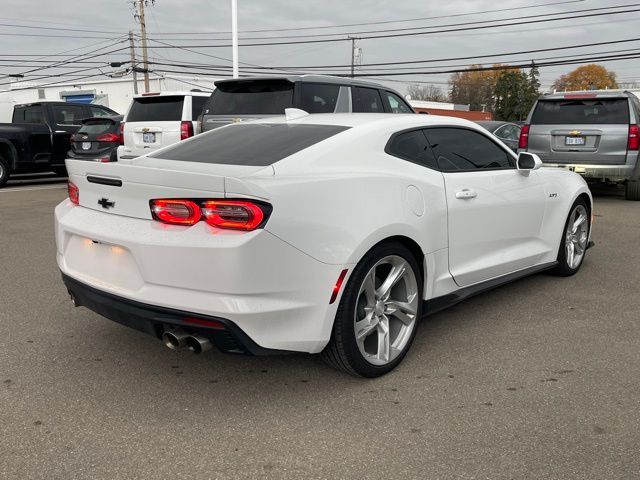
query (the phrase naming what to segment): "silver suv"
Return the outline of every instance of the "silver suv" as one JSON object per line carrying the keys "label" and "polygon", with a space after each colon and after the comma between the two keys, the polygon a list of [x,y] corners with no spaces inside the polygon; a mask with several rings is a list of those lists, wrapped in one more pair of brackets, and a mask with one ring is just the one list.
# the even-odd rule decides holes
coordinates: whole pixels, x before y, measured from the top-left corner
{"label": "silver suv", "polygon": [[537,154],[547,166],[568,168],[582,175],[588,182],[613,182],[626,184],[626,200],[640,200],[640,164],[638,157],[640,142],[640,102],[636,96],[627,91],[585,91],[552,94],[541,96],[533,107],[521,132],[518,151],[526,151]]}
{"label": "silver suv", "polygon": [[339,77],[316,75],[291,75],[284,77],[269,77],[223,80],[215,82],[216,88],[204,108],[201,129],[207,131],[231,123],[279,115],[283,115],[286,108],[296,108],[311,113],[348,113],[352,112],[369,113],[415,113],[411,107],[398,92],[375,83]]}

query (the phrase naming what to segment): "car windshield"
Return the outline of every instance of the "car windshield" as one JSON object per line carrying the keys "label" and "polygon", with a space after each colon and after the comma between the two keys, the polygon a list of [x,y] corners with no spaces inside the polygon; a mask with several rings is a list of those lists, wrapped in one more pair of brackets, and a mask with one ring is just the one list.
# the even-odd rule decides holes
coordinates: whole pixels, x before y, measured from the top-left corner
{"label": "car windshield", "polygon": [[184,100],[184,96],[148,96],[134,99],[126,119],[127,122],[151,121],[180,121],[182,117],[183,106]]}
{"label": "car windshield", "polygon": [[293,98],[293,83],[285,80],[270,80],[266,81],[247,81],[222,83],[218,85],[211,98],[207,114],[212,115],[274,114],[283,114],[285,109],[292,106]]}
{"label": "car windshield", "polygon": [[204,163],[255,166],[267,166],[324,140],[349,128],[344,126],[328,125],[250,124],[234,124],[229,126],[213,130],[186,142],[181,142],[160,152],[149,155],[151,157],[173,160]]}
{"label": "car windshield", "polygon": [[116,123],[109,120],[92,120],[88,121],[85,121],[82,126],[79,130],[79,133],[85,133],[89,135],[97,135],[111,131],[115,131]]}
{"label": "car windshield", "polygon": [[531,120],[531,124],[629,124],[629,106],[626,98],[616,98],[614,99],[574,99],[540,100],[537,105]]}

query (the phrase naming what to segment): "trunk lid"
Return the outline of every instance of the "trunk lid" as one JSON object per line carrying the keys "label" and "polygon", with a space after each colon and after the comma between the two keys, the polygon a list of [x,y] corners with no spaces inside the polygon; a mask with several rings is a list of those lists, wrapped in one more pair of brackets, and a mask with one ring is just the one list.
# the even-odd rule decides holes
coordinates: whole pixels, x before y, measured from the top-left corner
{"label": "trunk lid", "polygon": [[68,159],[66,164],[69,178],[79,189],[79,201],[81,206],[106,213],[144,219],[152,219],[149,200],[162,198],[203,199],[225,198],[228,192],[231,196],[244,195],[268,200],[268,195],[260,188],[242,179],[263,170],[268,177],[273,175],[273,168],[245,166],[201,164],[144,157],[127,162],[99,163]]}

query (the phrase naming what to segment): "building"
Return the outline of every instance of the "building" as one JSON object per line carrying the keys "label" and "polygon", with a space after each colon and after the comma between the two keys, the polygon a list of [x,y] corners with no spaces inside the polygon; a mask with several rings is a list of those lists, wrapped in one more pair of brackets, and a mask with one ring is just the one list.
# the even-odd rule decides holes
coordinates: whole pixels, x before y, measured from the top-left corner
{"label": "building", "polygon": [[409,100],[409,102],[416,112],[421,113],[426,113],[435,115],[450,116],[467,119],[472,121],[489,120],[493,119],[492,114],[488,112],[471,111],[469,105],[464,105],[442,102],[421,101],[415,100]]}
{"label": "building", "polygon": [[[118,78],[116,79],[67,82],[54,85],[40,85],[29,82],[13,82],[9,90],[0,92],[0,122],[11,122],[14,105],[42,101],[65,101],[105,105],[121,114],[125,113],[134,95],[134,81],[130,78]],[[213,90],[215,79],[192,76],[166,75],[150,75],[150,92],[201,89],[206,91]],[[141,76],[138,80],[138,92],[142,93],[145,89]]]}

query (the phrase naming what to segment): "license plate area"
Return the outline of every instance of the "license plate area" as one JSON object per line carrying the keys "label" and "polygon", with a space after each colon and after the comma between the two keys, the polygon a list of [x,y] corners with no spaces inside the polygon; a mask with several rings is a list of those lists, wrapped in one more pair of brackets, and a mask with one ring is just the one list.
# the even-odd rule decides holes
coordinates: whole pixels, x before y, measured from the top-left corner
{"label": "license plate area", "polygon": [[583,146],[587,143],[585,137],[581,136],[568,136],[566,137],[565,138],[565,145],[570,146]]}
{"label": "license plate area", "polygon": [[144,132],[142,136],[143,140],[143,143],[155,143],[156,141],[156,134],[152,132]]}
{"label": "license plate area", "polygon": [[135,291],[143,287],[143,280],[137,265],[131,252],[122,246],[100,242],[89,238],[76,235],[71,235],[65,249],[64,258],[67,269],[74,277],[86,279],[95,285],[126,291]]}
{"label": "license plate area", "polygon": [[92,143],[90,142],[82,142],[81,146],[82,150],[90,150],[91,148]]}

